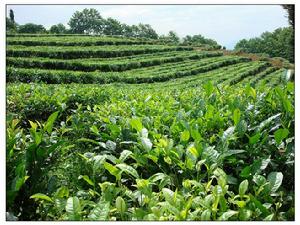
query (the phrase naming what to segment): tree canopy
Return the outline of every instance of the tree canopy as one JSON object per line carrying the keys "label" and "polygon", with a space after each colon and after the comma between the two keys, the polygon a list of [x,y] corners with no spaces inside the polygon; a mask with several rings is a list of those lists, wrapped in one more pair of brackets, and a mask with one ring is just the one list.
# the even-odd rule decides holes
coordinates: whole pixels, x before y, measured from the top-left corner
{"label": "tree canopy", "polygon": [[252,38],[248,40],[244,39],[239,41],[235,46],[235,50],[239,50],[243,51],[247,53],[263,53],[267,54],[271,57],[281,57],[286,59],[290,61],[290,62],[294,62],[294,34],[293,36],[294,31],[290,26],[285,28],[279,28],[272,32],[264,32],[260,37]]}
{"label": "tree canopy", "polygon": [[61,23],[60,23],[56,25],[52,25],[49,30],[50,33],[57,34],[62,34],[67,33],[67,30],[65,26]]}
{"label": "tree canopy", "polygon": [[35,24],[31,23],[27,23],[23,25],[20,25],[18,28],[18,32],[21,33],[45,33],[46,31],[45,27],[42,25]]}
{"label": "tree canopy", "polygon": [[102,25],[102,18],[100,14],[97,10],[92,8],[90,9],[85,8],[82,12],[76,11],[72,16],[68,24],[72,33],[82,34],[86,33],[90,34],[91,33],[98,33],[99,31],[99,27],[103,26]]}

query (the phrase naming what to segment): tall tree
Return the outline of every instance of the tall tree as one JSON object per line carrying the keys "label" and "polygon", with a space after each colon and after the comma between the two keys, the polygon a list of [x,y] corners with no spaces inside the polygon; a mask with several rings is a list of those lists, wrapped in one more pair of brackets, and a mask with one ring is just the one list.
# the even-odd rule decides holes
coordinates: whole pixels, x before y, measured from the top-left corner
{"label": "tall tree", "polygon": [[44,27],[41,25],[30,23],[26,23],[28,24],[21,25],[19,26],[18,31],[20,33],[45,33],[46,31],[45,27]]}
{"label": "tall tree", "polygon": [[177,45],[180,41],[180,38],[179,37],[175,31],[169,31],[168,36],[167,34],[167,39],[168,37],[170,41],[176,43]]}
{"label": "tall tree", "polygon": [[294,28],[295,12],[295,5],[282,5],[283,8],[287,11],[288,15],[289,24]]}
{"label": "tall tree", "polygon": [[105,21],[104,19],[103,34],[108,35],[122,35],[123,33],[123,28],[121,23],[117,20],[109,17]]}
{"label": "tall tree", "polygon": [[17,24],[13,22],[12,21],[10,18],[6,17],[6,30],[8,33],[12,33],[16,32],[17,28]]}
{"label": "tall tree", "polygon": [[50,33],[58,34],[62,34],[67,33],[67,30],[65,26],[61,23],[60,23],[56,25],[52,25],[49,30]]}
{"label": "tall tree", "polygon": [[103,20],[100,14],[97,10],[92,8],[90,9],[85,8],[82,12],[76,11],[72,16],[68,24],[72,33],[76,33],[81,34],[85,33],[90,34],[97,34],[102,33],[103,27]]}
{"label": "tall tree", "polygon": [[158,34],[156,32],[151,26],[152,25],[146,24],[140,24],[142,23],[138,24],[138,37],[145,38],[156,39],[158,38]]}
{"label": "tall tree", "polygon": [[15,22],[14,17],[14,13],[12,9],[10,9],[9,14],[10,19],[14,24]]}
{"label": "tall tree", "polygon": [[240,50],[249,53],[263,53],[267,54],[271,57],[281,57],[286,59],[290,61],[290,62],[294,62],[294,32],[292,27],[287,27],[285,28],[279,28],[272,32],[264,32],[260,37],[252,38],[248,40],[244,39],[238,42],[235,47],[235,50]]}

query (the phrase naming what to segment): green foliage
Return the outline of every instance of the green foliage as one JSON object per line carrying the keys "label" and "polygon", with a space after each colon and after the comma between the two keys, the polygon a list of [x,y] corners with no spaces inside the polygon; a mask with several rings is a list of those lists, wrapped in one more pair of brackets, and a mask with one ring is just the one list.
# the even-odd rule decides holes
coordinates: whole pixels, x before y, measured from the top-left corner
{"label": "green foliage", "polygon": [[194,36],[187,35],[187,36],[183,38],[183,45],[190,45],[195,46],[208,48],[213,49],[220,49],[221,47],[215,40],[206,38],[200,34],[198,35],[192,35]]}
{"label": "green foliage", "polygon": [[290,26],[285,28],[279,28],[272,32],[264,32],[260,37],[256,38],[252,38],[248,40],[244,39],[239,41],[235,46],[235,50],[240,50],[249,53],[265,53],[272,57],[281,57],[286,59],[290,61],[290,62],[294,62],[294,30]]}
{"label": "green foliage", "polygon": [[[6,178],[7,220],[72,220],[76,221],[129,220],[148,221],[235,220],[294,220],[294,121],[294,82],[279,82],[284,70],[275,68],[266,62],[254,61],[238,56],[225,56],[217,52],[187,50],[178,52],[177,46],[145,45],[141,43],[146,40],[72,36],[32,37],[8,37],[13,42],[24,47],[13,45],[8,47],[9,54],[19,54],[26,57],[8,57],[7,83]],[[102,51],[103,58],[95,58],[93,51]],[[33,57],[37,54],[54,57],[52,59]],[[143,55],[145,49],[157,50]],[[64,59],[56,59],[64,56],[69,56]],[[141,41],[139,45],[133,44]]]}
{"label": "green foliage", "polygon": [[57,34],[63,34],[67,33],[67,30],[65,26],[61,23],[60,23],[56,25],[52,25],[49,30],[50,33]]}
{"label": "green foliage", "polygon": [[42,26],[44,25],[40,25],[31,23],[26,23],[28,24],[20,25],[18,26],[18,30],[16,30],[20,33],[45,33],[46,31],[46,29]]}

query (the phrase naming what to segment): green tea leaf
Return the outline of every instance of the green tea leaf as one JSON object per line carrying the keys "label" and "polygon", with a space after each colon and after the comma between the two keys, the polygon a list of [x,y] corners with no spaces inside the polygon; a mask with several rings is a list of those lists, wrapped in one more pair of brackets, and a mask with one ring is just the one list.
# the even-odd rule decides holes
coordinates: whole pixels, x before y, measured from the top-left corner
{"label": "green tea leaf", "polygon": [[53,202],[53,200],[49,197],[47,195],[40,193],[36,193],[38,194],[35,194],[29,197],[32,199],[45,200],[51,202]]}
{"label": "green tea leaf", "polygon": [[208,209],[204,210],[201,214],[201,218],[200,216],[201,220],[202,221],[207,221],[211,220],[211,211]]}
{"label": "green tea leaf", "polygon": [[222,221],[226,221],[231,217],[239,213],[236,211],[231,210],[229,211],[228,211],[222,214],[218,219],[218,220]]}
{"label": "green tea leaf", "polygon": [[146,151],[150,151],[152,148],[152,144],[149,138],[142,137],[141,139],[141,143],[143,147]]}
{"label": "green tea leaf", "polygon": [[275,139],[277,144],[280,144],[284,138],[285,139],[288,135],[289,133],[288,129],[279,129],[274,133]]}
{"label": "green tea leaf", "polygon": [[80,214],[81,210],[80,202],[78,198],[76,197],[69,197],[66,204],[66,210],[68,217],[69,220],[80,220],[81,218]]}
{"label": "green tea leaf", "polygon": [[133,153],[131,151],[127,150],[123,150],[120,155],[119,159],[122,163],[123,162],[130,157]]}
{"label": "green tea leaf", "polygon": [[108,220],[109,210],[110,212],[110,206],[109,202],[107,202],[100,200],[94,208],[90,213],[88,216],[88,219],[94,221],[104,221]]}
{"label": "green tea leaf", "polygon": [[139,176],[136,170],[132,167],[126,164],[118,164],[115,166],[121,170],[121,171],[131,175],[136,178],[139,178]]}
{"label": "green tea leaf", "polygon": [[240,109],[236,108],[238,109],[235,109],[233,113],[233,117],[234,125],[237,126],[240,120],[241,114]]}
{"label": "green tea leaf", "polygon": [[52,113],[49,117],[44,127],[44,131],[46,131],[49,133],[47,134],[51,134],[53,126],[54,123],[58,115],[59,111],[55,111],[57,112]]}
{"label": "green tea leaf", "polygon": [[246,192],[248,189],[248,180],[245,180],[241,182],[239,186],[239,195],[243,196]]}
{"label": "green tea leaf", "polygon": [[165,198],[165,200],[171,204],[173,204],[174,200],[174,197],[175,193],[171,190],[167,188],[163,188],[162,190],[164,198]]}
{"label": "green tea leaf", "polygon": [[94,134],[99,135],[99,131],[97,127],[94,125],[89,129],[94,133]]}
{"label": "green tea leaf", "polygon": [[130,123],[131,127],[135,129],[136,131],[141,132],[141,131],[143,127],[141,120],[138,118],[132,118],[130,121]]}
{"label": "green tea leaf", "polygon": [[87,175],[82,175],[84,176],[80,175],[78,178],[78,179],[82,179],[86,181],[89,185],[94,186],[95,186],[94,182],[91,180],[90,179]]}
{"label": "green tea leaf", "polygon": [[103,164],[105,169],[109,171],[109,173],[115,176],[118,181],[120,178],[120,173],[121,171],[115,166],[114,166],[111,164],[107,162],[103,162],[105,163]]}
{"label": "green tea leaf", "polygon": [[256,133],[253,137],[252,135],[249,139],[249,143],[253,145],[257,143],[259,140],[261,136],[261,133],[257,132],[259,133]]}
{"label": "green tea leaf", "polygon": [[187,142],[189,140],[190,136],[190,132],[187,130],[186,130],[182,132],[181,135],[181,141],[183,142]]}
{"label": "green tea leaf", "polygon": [[267,180],[270,182],[271,188],[271,193],[275,193],[281,185],[282,183],[283,178],[283,174],[280,172],[271,172],[268,176]]}
{"label": "green tea leaf", "polygon": [[116,200],[116,207],[118,212],[122,214],[124,214],[127,209],[126,204],[123,198],[119,196],[118,196]]}

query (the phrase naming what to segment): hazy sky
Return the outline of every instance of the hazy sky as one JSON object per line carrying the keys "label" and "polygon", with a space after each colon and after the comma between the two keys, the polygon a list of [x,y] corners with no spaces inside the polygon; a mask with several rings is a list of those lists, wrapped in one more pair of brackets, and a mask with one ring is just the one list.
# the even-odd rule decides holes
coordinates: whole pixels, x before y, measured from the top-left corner
{"label": "hazy sky", "polygon": [[288,25],[287,18],[285,17],[286,13],[281,6],[275,5],[178,5],[99,5],[8,5],[7,9],[13,9],[15,14],[15,21],[20,24],[31,22],[44,25],[47,28],[54,24],[61,23],[67,25],[70,18],[75,11],[85,8],[96,8],[104,18],[112,17],[124,23],[131,24],[145,23],[149,24],[160,34],[165,34],[172,30],[176,31],[180,37],[187,35],[201,34],[206,37],[214,39],[219,43],[226,46],[227,48],[232,49],[237,41],[244,38],[249,38],[258,36],[265,31],[272,31],[279,27],[283,27]]}

